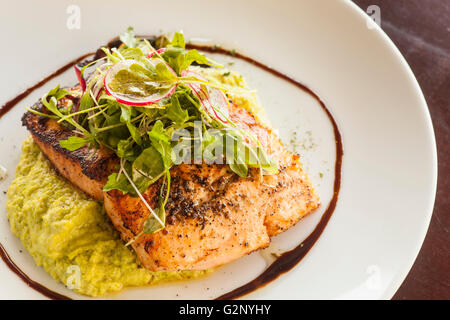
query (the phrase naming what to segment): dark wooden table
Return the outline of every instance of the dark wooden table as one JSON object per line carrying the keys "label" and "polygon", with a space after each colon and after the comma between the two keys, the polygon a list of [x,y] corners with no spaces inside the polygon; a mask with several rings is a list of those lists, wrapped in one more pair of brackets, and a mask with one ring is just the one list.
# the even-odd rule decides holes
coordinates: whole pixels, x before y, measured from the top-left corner
{"label": "dark wooden table", "polygon": [[392,299],[450,299],[450,165],[450,18],[450,0],[354,0],[365,12],[370,5],[378,5],[381,13],[381,27],[393,41],[402,53],[410,65],[421,87],[426,98],[433,122],[437,142],[438,154],[438,190],[432,220],[425,241],[414,265],[404,282]]}

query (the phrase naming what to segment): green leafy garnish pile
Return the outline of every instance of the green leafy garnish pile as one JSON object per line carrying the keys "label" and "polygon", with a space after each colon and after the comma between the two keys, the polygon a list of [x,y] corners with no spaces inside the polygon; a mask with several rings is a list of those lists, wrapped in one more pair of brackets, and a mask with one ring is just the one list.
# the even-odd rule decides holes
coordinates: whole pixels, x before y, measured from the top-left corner
{"label": "green leafy garnish pile", "polygon": [[[164,50],[157,50],[145,39],[138,39],[134,33],[131,27],[120,38],[123,44],[116,48],[102,48],[105,56],[78,69],[81,88],[68,90],[55,87],[41,99],[49,114],[28,109],[40,115],[53,118],[78,134],[61,141],[60,146],[72,151],[85,146],[92,148],[106,147],[114,152],[120,160],[120,168],[109,176],[103,191],[117,190],[140,197],[152,214],[146,222],[143,233],[153,233],[165,227],[165,205],[168,199],[171,181],[170,168],[181,163],[198,163],[204,161],[215,163],[226,163],[232,171],[241,177],[247,177],[249,167],[255,167],[266,173],[273,174],[278,172],[276,164],[269,158],[255,135],[240,128],[228,118],[228,98],[219,103],[208,95],[216,89],[225,97],[226,89],[186,70],[194,63],[214,67],[222,67],[196,50],[186,50],[183,33],[176,33],[171,41],[161,38],[156,41],[164,44]],[[157,208],[152,209],[141,195],[146,189],[161,178],[160,202]],[[77,105],[58,104],[59,100],[68,95],[80,98]],[[89,68],[95,68],[86,79],[85,74]],[[213,112],[205,108],[205,101],[211,105]]]}

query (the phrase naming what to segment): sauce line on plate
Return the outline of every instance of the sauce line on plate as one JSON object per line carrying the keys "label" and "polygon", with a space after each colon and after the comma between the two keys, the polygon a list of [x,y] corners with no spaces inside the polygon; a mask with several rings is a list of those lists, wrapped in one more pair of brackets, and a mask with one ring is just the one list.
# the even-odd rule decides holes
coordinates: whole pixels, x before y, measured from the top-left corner
{"label": "sauce line on plate", "polygon": [[0,244],[0,255],[2,259],[9,268],[15,273],[30,287],[41,293],[43,295],[51,299],[56,300],[66,300],[71,299],[54,291],[53,291],[38,283],[30,278],[18,267],[10,257],[4,248],[2,244]]}
{"label": "sauce line on plate", "polygon": [[51,74],[34,85],[28,88],[21,93],[15,97],[8,101],[0,107],[0,118],[3,116],[18,103],[25,98],[34,91],[39,88],[45,84],[49,81],[58,76],[70,68],[77,63],[83,60],[94,53],[87,53],[76,59],[68,63],[62,67],[58,69]]}
{"label": "sauce line on plate", "polygon": [[312,96],[321,106],[327,115],[333,127],[335,139],[336,147],[335,176],[333,188],[333,196],[328,205],[319,222],[313,231],[303,242],[293,249],[282,254],[261,274],[256,278],[248,283],[220,296],[216,299],[236,299],[261,287],[276,279],[281,275],[295,267],[309,251],[323,232],[336,207],[340,190],[343,149],[341,134],[334,118],[329,110],[317,94],[305,85],[286,75],[268,66],[249,57],[234,51],[227,50],[216,46],[212,47],[203,45],[187,44],[186,47],[212,53],[218,53],[238,58],[258,67],[292,84]]}

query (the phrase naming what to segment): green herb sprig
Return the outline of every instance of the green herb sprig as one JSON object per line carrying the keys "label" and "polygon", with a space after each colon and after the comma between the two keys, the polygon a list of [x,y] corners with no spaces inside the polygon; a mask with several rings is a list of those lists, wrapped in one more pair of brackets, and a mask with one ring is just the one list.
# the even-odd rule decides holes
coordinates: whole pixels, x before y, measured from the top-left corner
{"label": "green herb sprig", "polygon": [[[191,76],[181,76],[193,63],[218,67],[222,67],[196,50],[186,50],[183,33],[176,33],[169,43],[165,38],[158,42],[166,44],[165,49],[159,52],[145,39],[140,39],[135,36],[133,29],[129,28],[121,37],[122,45],[115,49],[101,48],[106,56],[100,60],[101,64],[88,77],[85,84],[85,90],[78,88],[70,91],[57,87],[53,89],[42,98],[42,103],[51,114],[42,113],[31,109],[29,111],[58,120],[62,124],[74,130],[78,134],[60,142],[61,146],[71,151],[87,146],[91,148],[105,147],[113,151],[120,158],[120,170],[109,176],[103,191],[118,190],[126,194],[140,197],[151,213],[144,226],[143,233],[154,233],[165,227],[165,207],[169,196],[171,180],[170,169],[180,161],[173,156],[175,151],[187,154],[182,160],[186,161],[195,160],[198,150],[205,161],[215,161],[225,159],[230,169],[242,178],[248,176],[248,167],[255,167],[270,174],[278,173],[277,165],[268,157],[256,136],[233,123],[219,108],[214,107],[217,114],[227,121],[220,121],[206,111],[198,95],[189,86],[193,84],[200,86],[205,93],[207,87],[223,90],[227,88],[210,81]],[[105,78],[112,68],[119,69],[108,84],[109,88],[122,97],[132,97],[133,101],[152,95],[160,95],[164,97],[148,104],[129,105],[108,92],[105,86]],[[152,209],[142,195],[149,186],[162,179],[158,208]],[[81,96],[79,104],[75,110],[69,110],[58,102],[68,94]],[[97,64],[92,63],[80,69],[82,78],[90,66]]]}

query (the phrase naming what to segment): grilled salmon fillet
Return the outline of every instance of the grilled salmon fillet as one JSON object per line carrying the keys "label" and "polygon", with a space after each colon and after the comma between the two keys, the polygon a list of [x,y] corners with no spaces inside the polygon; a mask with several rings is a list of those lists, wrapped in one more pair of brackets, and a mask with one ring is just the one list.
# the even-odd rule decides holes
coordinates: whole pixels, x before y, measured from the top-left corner
{"label": "grilled salmon fillet", "polygon": [[[277,161],[280,172],[275,175],[264,175],[261,180],[259,170],[251,169],[247,178],[240,178],[225,165],[213,164],[182,164],[171,168],[172,180],[168,202],[166,206],[166,226],[162,231],[151,234],[143,234],[136,238],[142,231],[145,221],[151,214],[140,199],[116,190],[103,193],[102,188],[118,161],[117,157],[108,150],[103,148],[93,150],[86,147],[71,152],[59,146],[59,140],[68,138],[73,132],[59,125],[56,121],[28,112],[24,115],[22,122],[28,129],[36,142],[60,174],[89,195],[98,200],[104,200],[105,208],[112,222],[125,241],[135,240],[132,244],[143,266],[151,271],[200,270],[218,266],[234,260],[253,251],[269,246],[270,238],[290,228],[306,215],[319,206],[319,200],[299,161],[299,156],[291,154],[272,131],[258,122],[250,112],[231,104],[230,116],[239,126],[252,132],[256,135],[268,154]],[[143,196],[152,208],[157,208],[161,185],[160,181],[147,188]],[[39,103],[34,107],[44,113]]]}

